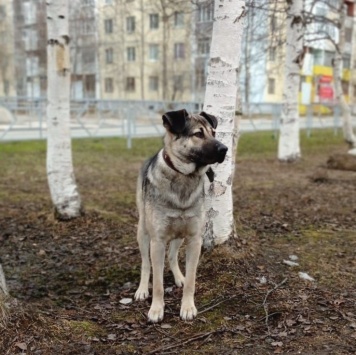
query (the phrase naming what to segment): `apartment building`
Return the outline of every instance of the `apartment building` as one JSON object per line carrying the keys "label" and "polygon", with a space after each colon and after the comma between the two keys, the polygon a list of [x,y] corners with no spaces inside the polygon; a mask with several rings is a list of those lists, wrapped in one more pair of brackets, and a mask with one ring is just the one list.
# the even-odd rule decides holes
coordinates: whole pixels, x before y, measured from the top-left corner
{"label": "apartment building", "polygon": [[3,0],[0,5],[0,74],[0,96],[11,96],[15,95],[16,89],[15,74],[15,70],[13,61],[14,49],[14,43],[13,38],[14,38],[13,15],[12,0]]}
{"label": "apartment building", "polygon": [[106,99],[113,99],[118,98],[132,100],[191,100],[193,80],[192,75],[192,6],[190,2],[163,2],[156,0],[122,1],[114,0],[99,0],[98,17],[99,40],[100,44],[99,55],[101,83],[101,98]]}

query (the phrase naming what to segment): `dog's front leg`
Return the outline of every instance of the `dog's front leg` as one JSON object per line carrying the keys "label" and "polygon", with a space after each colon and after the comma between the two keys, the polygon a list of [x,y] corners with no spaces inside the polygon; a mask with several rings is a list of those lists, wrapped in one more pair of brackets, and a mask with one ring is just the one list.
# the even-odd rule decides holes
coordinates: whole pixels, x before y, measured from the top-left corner
{"label": "dog's front leg", "polygon": [[152,303],[150,309],[148,313],[148,318],[150,322],[157,322],[163,320],[164,310],[164,298],[163,277],[165,254],[165,243],[161,240],[151,240],[150,246],[151,248],[151,255],[153,274],[153,284]]}
{"label": "dog's front leg", "polygon": [[201,250],[201,246],[202,242],[200,234],[196,236],[188,239],[186,250],[186,273],[182,302],[181,306],[180,315],[183,320],[192,320],[197,314],[197,310],[195,306],[194,299],[195,288],[196,272]]}

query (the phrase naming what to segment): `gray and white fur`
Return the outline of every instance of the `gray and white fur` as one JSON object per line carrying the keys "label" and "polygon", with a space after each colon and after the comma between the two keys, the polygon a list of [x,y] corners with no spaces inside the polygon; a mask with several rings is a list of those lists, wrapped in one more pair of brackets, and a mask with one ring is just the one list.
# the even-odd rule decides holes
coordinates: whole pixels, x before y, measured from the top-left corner
{"label": "gray and white fur", "polygon": [[[141,274],[141,281],[135,295],[135,300],[144,300],[149,296],[150,258],[152,262],[153,278],[152,302],[148,315],[149,322],[157,322],[163,319],[164,313],[164,298],[163,277],[166,246],[170,242],[168,256],[169,264],[174,276],[175,282],[178,287],[184,286],[180,314],[182,320],[191,320],[196,316],[197,312],[194,301],[196,272],[201,249],[202,237],[202,229],[205,221],[204,202],[204,183],[205,175],[209,170],[209,165],[223,162],[228,148],[214,138],[217,118],[202,111],[199,115],[190,115],[184,110],[167,112],[163,117],[163,124],[166,129],[164,140],[164,148],[144,163],[138,180],[137,191],[137,203],[139,215],[137,238],[142,259]],[[184,277],[178,265],[178,251],[184,240],[186,241],[186,272]]]}

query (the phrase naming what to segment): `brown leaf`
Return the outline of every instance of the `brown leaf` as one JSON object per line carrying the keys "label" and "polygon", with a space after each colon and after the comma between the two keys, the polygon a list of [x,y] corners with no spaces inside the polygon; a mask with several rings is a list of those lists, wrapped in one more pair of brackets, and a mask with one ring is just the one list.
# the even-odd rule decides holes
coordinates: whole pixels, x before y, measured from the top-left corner
{"label": "brown leaf", "polygon": [[290,327],[296,324],[296,321],[295,321],[291,319],[287,319],[286,321],[286,325],[289,327]]}
{"label": "brown leaf", "polygon": [[18,342],[14,345],[17,347],[22,350],[27,350],[27,344],[22,342],[23,343]]}
{"label": "brown leaf", "polygon": [[281,332],[277,335],[280,337],[287,337],[288,333],[287,335],[287,332]]}

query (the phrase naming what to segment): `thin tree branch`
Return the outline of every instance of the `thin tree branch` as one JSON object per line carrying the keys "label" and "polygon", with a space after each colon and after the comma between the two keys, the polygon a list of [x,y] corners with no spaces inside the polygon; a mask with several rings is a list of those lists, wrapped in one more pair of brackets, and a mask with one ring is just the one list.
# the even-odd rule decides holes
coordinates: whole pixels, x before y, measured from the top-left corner
{"label": "thin tree branch", "polygon": [[285,278],[283,281],[276,285],[275,286],[275,287],[267,292],[264,299],[263,304],[262,304],[266,315],[265,319],[265,323],[267,328],[268,333],[270,334],[269,326],[268,323],[269,317],[267,300],[270,295],[276,290],[280,287],[287,282],[288,278]]}

